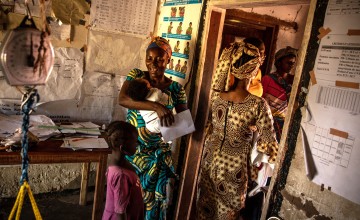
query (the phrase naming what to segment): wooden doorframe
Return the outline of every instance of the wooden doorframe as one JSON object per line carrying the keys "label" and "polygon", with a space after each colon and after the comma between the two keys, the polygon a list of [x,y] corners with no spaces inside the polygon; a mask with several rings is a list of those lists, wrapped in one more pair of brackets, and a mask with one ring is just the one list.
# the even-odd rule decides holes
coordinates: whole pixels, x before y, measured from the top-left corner
{"label": "wooden doorframe", "polygon": [[220,8],[209,6],[206,14],[206,18],[210,18],[205,22],[204,35],[204,42],[206,42],[206,46],[202,47],[200,66],[198,72],[202,73],[207,72],[206,77],[202,74],[200,75],[199,80],[200,85],[196,86],[194,105],[195,106],[192,112],[197,114],[192,116],[195,118],[195,125],[196,131],[190,135],[185,158],[184,169],[181,176],[180,183],[179,195],[175,213],[175,219],[189,219],[193,202],[196,197],[196,185],[202,152],[202,147],[204,139],[205,126],[208,118],[208,108],[210,104],[209,102],[210,90],[213,73],[216,67],[221,43],[222,33],[225,17],[226,10]]}
{"label": "wooden doorframe", "polygon": [[[203,38],[202,42],[207,42],[202,44],[199,60],[199,66],[196,74],[198,78],[195,83],[197,85],[192,85],[195,91],[192,112],[195,123],[196,131],[190,135],[185,154],[184,168],[180,178],[179,194],[175,212],[175,219],[190,219],[192,205],[196,196],[196,186],[199,170],[205,135],[205,128],[209,112],[210,103],[211,83],[214,71],[216,67],[221,45],[222,31],[225,18],[226,9],[246,7],[250,7],[252,4],[257,7],[262,7],[278,5],[290,5],[294,4],[294,0],[233,0],[225,1],[215,0],[207,3],[208,8],[205,19]],[[300,49],[298,52],[298,58],[294,82],[289,105],[289,109],[286,116],[288,118],[285,122],[279,148],[284,149],[285,142],[287,135],[296,96],[302,72],[302,64],[304,61],[310,33],[307,35],[305,32]],[[311,30],[311,26],[313,18],[314,10],[317,0],[298,0],[296,4],[305,4],[310,2],[310,6],[305,31]],[[282,168],[281,158],[285,151],[280,149],[276,163],[276,168],[272,179],[276,179],[277,172]],[[263,208],[263,212],[262,219],[265,219],[268,209],[269,196],[272,188],[273,180],[266,198],[266,203]]]}

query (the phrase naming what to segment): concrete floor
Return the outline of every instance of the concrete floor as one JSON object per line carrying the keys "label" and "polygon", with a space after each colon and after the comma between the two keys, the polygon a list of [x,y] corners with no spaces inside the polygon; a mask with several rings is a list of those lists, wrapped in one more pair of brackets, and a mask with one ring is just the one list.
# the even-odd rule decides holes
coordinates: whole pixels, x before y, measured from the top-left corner
{"label": "concrete floor", "polygon": [[[59,192],[54,193],[38,194],[34,196],[42,217],[45,220],[84,220],[91,219],[92,212],[93,198],[93,190],[88,191],[88,204],[84,206],[79,205],[79,190],[70,190]],[[0,198],[0,220],[7,220],[15,201],[15,198],[9,199]],[[27,194],[21,214],[21,220],[31,220],[35,219],[29,200]]]}

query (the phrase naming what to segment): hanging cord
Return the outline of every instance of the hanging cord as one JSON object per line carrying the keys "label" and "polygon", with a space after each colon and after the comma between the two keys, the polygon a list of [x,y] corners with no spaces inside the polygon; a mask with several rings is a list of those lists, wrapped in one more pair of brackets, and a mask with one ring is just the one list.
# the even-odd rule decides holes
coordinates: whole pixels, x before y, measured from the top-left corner
{"label": "hanging cord", "polygon": [[22,158],[22,172],[20,180],[21,187],[14,205],[10,214],[8,220],[11,220],[14,216],[16,211],[16,215],[15,220],[19,220],[26,192],[28,192],[30,200],[36,220],[42,220],[42,218],[29,185],[28,182],[28,166],[29,162],[28,153],[28,138],[27,134],[28,132],[30,119],[30,115],[33,110],[33,106],[38,102],[40,98],[36,88],[30,87],[26,87],[27,92],[23,95],[21,109],[23,115],[22,132],[22,150],[21,154]]}
{"label": "hanging cord", "polygon": [[22,132],[22,176],[21,174],[20,184],[23,184],[24,181],[28,181],[28,165],[29,161],[27,153],[28,149],[28,132],[30,119],[30,115],[33,109],[33,107],[39,100],[39,95],[36,88],[27,87],[27,92],[23,95],[21,109],[23,115]]}

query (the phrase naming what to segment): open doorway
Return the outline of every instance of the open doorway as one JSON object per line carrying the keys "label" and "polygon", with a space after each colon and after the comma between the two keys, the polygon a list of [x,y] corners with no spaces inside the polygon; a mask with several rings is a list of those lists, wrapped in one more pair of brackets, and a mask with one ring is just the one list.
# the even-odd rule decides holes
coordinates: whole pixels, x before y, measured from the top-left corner
{"label": "open doorway", "polygon": [[[208,117],[210,105],[210,87],[214,72],[217,64],[217,60],[222,49],[236,38],[255,37],[262,39],[267,47],[266,52],[267,58],[262,70],[263,74],[271,72],[275,52],[279,49],[288,45],[305,51],[307,47],[301,47],[303,41],[307,41],[308,38],[303,40],[305,26],[310,22],[306,22],[309,9],[310,0],[304,0],[302,1],[281,1],[263,2],[245,1],[242,3],[218,3],[220,1],[208,2],[206,18],[202,43],[201,54],[199,58],[199,67],[197,71],[199,82],[196,88],[194,101],[195,115],[195,125],[197,129],[191,136],[188,144],[180,188],[176,212],[175,219],[194,219],[196,195],[196,184],[200,165],[202,150],[205,134],[205,125]],[[297,87],[291,92],[296,94],[296,90],[298,85],[302,67],[299,61],[296,68],[297,77],[292,87]],[[282,148],[285,142],[286,135],[284,133],[279,147]],[[292,107],[290,107],[290,112],[286,115],[291,115]],[[279,16],[280,11],[283,17]],[[288,131],[284,129],[285,133]]]}
{"label": "open doorway", "polygon": [[276,47],[279,34],[280,27],[282,30],[286,29],[291,30],[294,32],[298,32],[298,23],[294,21],[289,21],[269,15],[259,14],[252,12],[245,11],[244,9],[227,9],[226,12],[223,30],[222,35],[222,43],[220,49],[220,51],[226,47],[228,47],[232,42],[240,40],[249,37],[254,37],[260,39],[264,42],[266,50],[265,52],[266,58],[263,65],[261,67],[261,71],[263,75],[269,74],[271,71],[271,66],[274,60],[273,58],[276,51]]}

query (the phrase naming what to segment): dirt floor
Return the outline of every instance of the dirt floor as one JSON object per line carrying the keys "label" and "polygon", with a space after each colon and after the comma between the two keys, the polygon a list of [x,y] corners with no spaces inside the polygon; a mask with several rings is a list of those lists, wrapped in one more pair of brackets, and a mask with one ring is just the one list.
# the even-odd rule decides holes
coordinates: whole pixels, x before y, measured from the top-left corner
{"label": "dirt floor", "polygon": [[[93,196],[93,190],[88,191],[88,202],[86,206],[79,205],[79,190],[71,190],[53,193],[39,194],[34,196],[42,217],[45,220],[86,220],[91,219],[92,214]],[[7,220],[15,201],[15,198],[9,199],[0,198],[0,220]],[[35,219],[29,200],[27,194],[21,214],[21,220],[31,220]]]}

